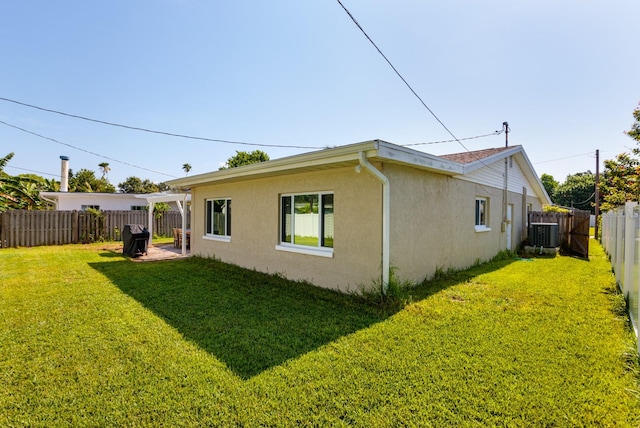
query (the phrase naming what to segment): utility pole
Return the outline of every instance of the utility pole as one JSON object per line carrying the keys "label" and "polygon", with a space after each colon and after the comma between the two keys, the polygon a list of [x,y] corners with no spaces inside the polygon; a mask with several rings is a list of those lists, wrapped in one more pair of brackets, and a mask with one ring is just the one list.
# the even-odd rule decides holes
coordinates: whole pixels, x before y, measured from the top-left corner
{"label": "utility pole", "polygon": [[599,228],[598,224],[599,210],[600,197],[599,190],[599,175],[600,177],[599,168],[599,150],[596,150],[596,166],[595,189],[595,238],[598,239]]}
{"label": "utility pole", "polygon": [[505,147],[508,147],[508,135],[510,131],[510,129],[507,121],[503,122],[503,129],[505,132]]}

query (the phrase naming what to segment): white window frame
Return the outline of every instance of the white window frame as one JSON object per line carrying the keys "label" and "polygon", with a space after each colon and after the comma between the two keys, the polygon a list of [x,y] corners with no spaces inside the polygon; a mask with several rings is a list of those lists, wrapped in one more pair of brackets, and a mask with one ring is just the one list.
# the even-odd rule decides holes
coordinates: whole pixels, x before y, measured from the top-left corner
{"label": "white window frame", "polygon": [[[205,222],[203,239],[208,240],[224,242],[231,242],[231,230],[232,232],[231,223],[231,197],[217,197],[215,198],[207,198],[205,201]],[[214,234],[213,224],[214,220],[213,218],[214,212],[213,207],[216,201],[224,201],[229,210],[225,214],[224,234]],[[211,212],[209,208],[211,202]]]}
{"label": "white window frame", "polygon": [[145,205],[132,205],[131,207],[131,211],[143,211],[147,209],[147,206]]}
{"label": "white window frame", "polygon": [[[475,232],[487,232],[491,230],[489,223],[489,213],[490,215],[489,203],[490,199],[487,197],[481,197],[477,196],[475,199],[474,214]],[[478,213],[478,208],[479,204],[484,204],[483,216],[482,214],[480,219]]]}
{"label": "white window frame", "polygon": [[90,204],[84,205],[85,204],[81,205],[81,211],[86,211],[89,209],[100,210],[100,205],[92,205]]}
{"label": "white window frame", "polygon": [[[324,230],[324,216],[322,215],[323,199],[326,195],[334,196],[334,192],[300,192],[302,193],[284,194],[280,194],[278,199],[279,203],[279,243],[275,246],[276,250],[317,256],[331,258],[333,257],[333,247],[322,246]],[[295,213],[294,201],[296,196],[301,196],[304,195],[318,195],[318,228],[317,232],[318,240],[318,247],[306,245],[296,244],[288,242],[282,240],[284,217],[286,213],[283,210],[283,202],[284,198],[291,198],[291,226],[291,230],[292,242],[295,235],[295,223],[294,219]]]}

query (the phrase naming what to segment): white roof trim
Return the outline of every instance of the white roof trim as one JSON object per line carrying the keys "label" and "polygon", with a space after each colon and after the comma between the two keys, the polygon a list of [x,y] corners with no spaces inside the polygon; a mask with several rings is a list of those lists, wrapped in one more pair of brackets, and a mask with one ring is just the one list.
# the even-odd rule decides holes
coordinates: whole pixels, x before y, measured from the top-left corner
{"label": "white roof trim", "polygon": [[222,181],[279,174],[301,170],[315,169],[337,164],[359,164],[359,152],[365,152],[369,161],[374,162],[390,162],[406,164],[416,168],[430,170],[449,175],[464,174],[463,165],[455,162],[430,154],[399,146],[380,140],[374,140],[365,142],[312,152],[229,169],[216,171],[168,181],[166,183],[172,187],[189,188],[190,186],[218,181]]}
{"label": "white roof trim", "polygon": [[551,203],[550,199],[524,151],[521,146],[514,146],[485,158],[466,164],[457,162],[438,156],[419,151],[380,140],[373,140],[364,142],[311,152],[244,166],[201,174],[167,181],[169,186],[187,189],[193,186],[217,182],[238,180],[262,177],[330,167],[332,165],[357,165],[359,161],[359,152],[365,152],[367,158],[371,163],[382,162],[397,163],[411,167],[430,171],[451,176],[458,176],[467,174],[492,163],[510,156],[515,156],[523,166],[523,172],[535,190],[538,197],[545,203]]}

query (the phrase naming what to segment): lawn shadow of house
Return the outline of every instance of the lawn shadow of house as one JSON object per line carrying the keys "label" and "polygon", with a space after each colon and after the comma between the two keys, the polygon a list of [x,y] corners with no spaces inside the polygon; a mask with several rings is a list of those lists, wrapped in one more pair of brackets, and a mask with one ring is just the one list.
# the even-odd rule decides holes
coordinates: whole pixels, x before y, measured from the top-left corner
{"label": "lawn shadow of house", "polygon": [[[118,288],[154,313],[178,331],[185,338],[216,357],[241,378],[248,379],[264,371],[387,319],[399,311],[401,307],[378,304],[354,294],[347,294],[285,279],[278,275],[271,275],[204,258],[193,257],[187,259],[166,261],[155,263],[133,263],[128,260],[92,263],[91,267],[108,277]],[[467,271],[457,272],[434,281],[424,283],[410,290],[414,301],[423,299],[459,282],[465,281],[488,270],[477,267]],[[495,270],[507,264],[503,263],[489,270]]]}
{"label": "lawn shadow of house", "polygon": [[128,260],[91,264],[92,268],[108,277],[118,288],[153,312],[181,333],[184,337],[218,358],[240,377],[246,379],[340,338],[388,318],[393,313],[370,304],[355,296],[290,281],[276,275],[269,275],[208,259],[194,258],[148,263],[133,263]]}

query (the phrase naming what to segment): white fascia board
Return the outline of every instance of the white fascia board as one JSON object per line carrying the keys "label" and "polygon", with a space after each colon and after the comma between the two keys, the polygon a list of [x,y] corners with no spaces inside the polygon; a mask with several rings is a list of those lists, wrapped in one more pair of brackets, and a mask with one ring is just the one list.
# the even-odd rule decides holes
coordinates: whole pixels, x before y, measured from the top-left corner
{"label": "white fascia board", "polygon": [[391,144],[383,141],[379,141],[377,153],[374,157],[382,160],[386,159],[392,161],[402,163],[416,168],[428,170],[448,175],[458,175],[464,173],[464,168],[462,164],[437,156],[404,147]]}
{"label": "white fascia board", "polygon": [[145,194],[136,195],[136,198],[142,199],[149,203],[154,202],[152,203],[163,202],[181,202],[186,200],[190,200],[190,194],[184,193],[176,193],[172,194],[153,194],[143,195]]}
{"label": "white fascia board", "polygon": [[59,198],[80,199],[89,197],[94,198],[126,199],[135,199],[137,194],[123,193],[112,193],[90,192],[40,192],[40,195],[45,196],[50,198],[54,198],[59,199]]}
{"label": "white fascia board", "polygon": [[527,179],[534,189],[537,195],[541,200],[543,204],[551,205],[552,203],[551,199],[546,190],[524,150],[523,150],[515,158],[524,174]]}
{"label": "white fascia board", "polygon": [[329,149],[320,150],[259,163],[206,173],[178,179],[166,181],[167,185],[174,187],[187,188],[191,186],[219,181],[262,176],[303,169],[344,162],[352,162],[357,165],[360,150],[367,152],[377,149],[377,142],[373,141],[360,143]]}
{"label": "white fascia board", "polygon": [[516,155],[518,153],[524,153],[522,146],[514,146],[508,150],[503,151],[487,157],[464,165],[464,174],[467,174],[505,158]]}
{"label": "white fascia board", "polygon": [[316,168],[333,164],[350,163],[357,164],[359,160],[359,152],[365,152],[367,158],[373,161],[387,161],[400,163],[416,168],[429,170],[449,175],[458,175],[464,172],[461,164],[436,156],[379,140],[375,140],[322,150],[259,163],[172,180],[166,182],[169,186],[183,188],[220,181],[265,176]]}

